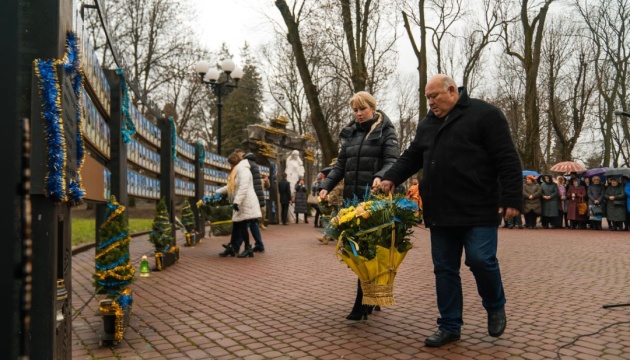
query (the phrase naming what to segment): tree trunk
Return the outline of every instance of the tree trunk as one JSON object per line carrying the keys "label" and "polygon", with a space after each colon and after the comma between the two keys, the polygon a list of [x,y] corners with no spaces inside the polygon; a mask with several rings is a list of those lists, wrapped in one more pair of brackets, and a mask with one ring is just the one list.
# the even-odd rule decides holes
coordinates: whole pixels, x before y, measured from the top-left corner
{"label": "tree trunk", "polygon": [[277,0],[275,3],[281,14],[287,27],[287,38],[292,47],[297,66],[311,112],[311,121],[316,133],[322,152],[323,161],[326,165],[331,162],[333,158],[337,156],[337,151],[336,146],[329,131],[318,97],[318,91],[311,77],[300,36],[298,25],[284,0]]}
{"label": "tree trunk", "polygon": [[427,82],[427,71],[426,48],[426,28],[424,18],[424,0],[418,0],[420,28],[420,49],[415,41],[408,19],[408,15],[403,11],[402,14],[405,28],[411,43],[413,50],[418,62],[419,86],[419,97],[418,108],[419,120],[425,117],[427,113],[427,101],[424,93]]}

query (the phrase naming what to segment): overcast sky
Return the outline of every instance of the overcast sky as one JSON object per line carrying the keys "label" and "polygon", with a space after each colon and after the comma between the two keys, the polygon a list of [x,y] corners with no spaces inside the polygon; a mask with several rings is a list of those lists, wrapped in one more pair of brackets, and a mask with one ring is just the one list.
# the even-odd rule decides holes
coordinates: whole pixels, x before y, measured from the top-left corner
{"label": "overcast sky", "polygon": [[[278,9],[274,6],[274,1],[267,0],[189,0],[197,16],[196,22],[199,26],[197,30],[200,40],[210,51],[218,51],[224,41],[235,56],[235,61],[239,62],[240,49],[246,41],[255,49],[271,40],[272,36],[272,27],[269,18],[284,24]],[[403,34],[399,41],[399,48],[400,56],[399,69],[407,68],[411,72],[415,72],[416,60],[407,36]]]}
{"label": "overcast sky", "polygon": [[270,41],[272,37],[272,30],[265,13],[278,19],[280,16],[279,12],[275,7],[273,1],[259,0],[190,0],[197,17],[199,40],[211,51],[218,51],[222,43],[226,43],[237,61],[240,49],[246,41],[255,48]]}

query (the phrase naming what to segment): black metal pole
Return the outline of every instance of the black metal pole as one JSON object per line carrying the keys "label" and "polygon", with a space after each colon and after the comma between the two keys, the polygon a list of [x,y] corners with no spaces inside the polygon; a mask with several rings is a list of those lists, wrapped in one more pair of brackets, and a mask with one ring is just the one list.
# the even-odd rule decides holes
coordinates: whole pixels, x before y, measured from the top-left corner
{"label": "black metal pole", "polygon": [[218,127],[217,142],[217,154],[221,156],[222,155],[221,151],[222,139],[221,140],[222,132],[222,128],[221,124],[222,124],[221,118],[222,112],[222,92],[223,84],[219,84],[217,88],[219,90],[215,93],[217,93],[218,101],[217,105],[218,111],[217,122],[218,120],[217,129]]}
{"label": "black metal pole", "polygon": [[30,211],[21,205],[27,194],[21,193],[21,176],[23,168],[29,164],[22,163],[20,140],[25,134],[21,126],[24,118],[30,119],[30,115],[20,111],[23,99],[19,89],[30,84],[30,63],[26,72],[21,71],[21,53],[25,47],[21,38],[21,5],[16,1],[3,2],[0,14],[0,45],[6,52],[0,61],[3,70],[0,76],[0,91],[3,95],[0,99],[0,106],[3,110],[2,124],[4,129],[0,135],[0,153],[5,154],[0,160],[0,165],[3,170],[3,175],[0,179],[0,185],[3,190],[0,194],[0,211],[3,215],[0,219],[0,227],[4,229],[3,250],[0,254],[0,287],[7,290],[4,300],[3,320],[0,324],[0,353],[9,360],[29,355],[29,326],[32,286],[30,273],[23,271],[25,264],[24,257],[19,256],[27,249],[31,251],[30,240],[20,234],[25,230],[30,231],[30,225],[22,228],[21,216]]}

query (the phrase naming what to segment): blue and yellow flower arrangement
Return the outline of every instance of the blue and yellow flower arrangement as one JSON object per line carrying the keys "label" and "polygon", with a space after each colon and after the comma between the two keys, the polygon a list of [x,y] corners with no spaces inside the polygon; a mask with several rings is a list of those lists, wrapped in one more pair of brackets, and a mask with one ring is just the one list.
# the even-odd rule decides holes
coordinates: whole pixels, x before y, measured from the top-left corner
{"label": "blue and yellow flower arrangement", "polygon": [[347,201],[330,223],[326,230],[327,235],[338,240],[336,251],[337,256],[359,276],[364,294],[363,304],[370,305],[390,306],[395,304],[393,296],[393,283],[397,270],[407,253],[412,247],[411,238],[413,226],[419,222],[415,214],[418,209],[417,204],[401,195],[387,196],[373,196],[364,202],[352,201]]}

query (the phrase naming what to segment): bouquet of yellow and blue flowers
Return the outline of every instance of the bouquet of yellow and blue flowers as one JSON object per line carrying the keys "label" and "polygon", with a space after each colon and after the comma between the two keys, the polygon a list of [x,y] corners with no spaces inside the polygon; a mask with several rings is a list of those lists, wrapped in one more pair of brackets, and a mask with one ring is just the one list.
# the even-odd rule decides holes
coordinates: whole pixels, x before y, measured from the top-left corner
{"label": "bouquet of yellow and blue flowers", "polygon": [[212,235],[218,236],[231,234],[232,230],[232,215],[233,207],[226,195],[214,194],[209,196],[205,196],[196,204],[206,219],[210,221],[211,231]]}
{"label": "bouquet of yellow and blue flowers", "polygon": [[415,214],[418,209],[417,204],[401,195],[387,196],[379,195],[362,202],[355,201],[346,203],[344,208],[340,209],[336,217],[332,218],[326,230],[326,234],[338,240],[336,255],[359,276],[364,294],[362,304],[371,305],[391,306],[395,304],[393,296],[393,283],[398,268],[405,256],[412,246],[410,238],[413,232],[412,227],[419,222]]}

